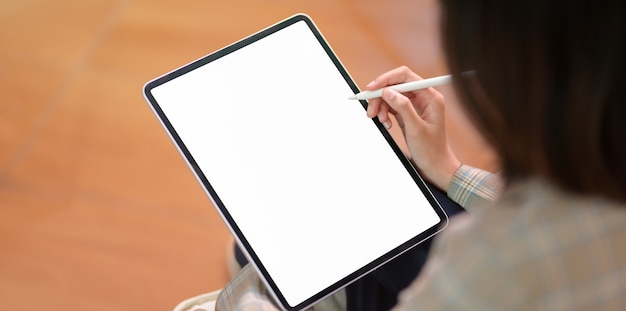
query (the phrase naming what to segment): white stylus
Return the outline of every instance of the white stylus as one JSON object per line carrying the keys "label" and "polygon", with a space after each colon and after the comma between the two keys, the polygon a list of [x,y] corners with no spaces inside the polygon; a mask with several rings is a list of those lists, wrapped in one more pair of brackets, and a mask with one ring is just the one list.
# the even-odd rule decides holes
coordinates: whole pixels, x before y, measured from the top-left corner
{"label": "white stylus", "polygon": [[[435,77],[411,82],[388,86],[385,88],[390,88],[395,90],[399,92],[407,92],[414,91],[430,87],[433,87],[451,83],[452,81],[452,75],[445,75],[443,76]],[[364,91],[349,97],[348,99],[355,100],[364,100],[381,97],[383,88],[378,90],[368,91]]]}

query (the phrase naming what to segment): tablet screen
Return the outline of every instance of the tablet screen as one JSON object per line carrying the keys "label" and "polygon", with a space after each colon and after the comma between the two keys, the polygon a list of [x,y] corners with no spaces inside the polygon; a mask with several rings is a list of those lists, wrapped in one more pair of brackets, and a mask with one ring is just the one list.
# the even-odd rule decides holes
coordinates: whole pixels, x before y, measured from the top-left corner
{"label": "tablet screen", "polygon": [[307,16],[298,15],[149,83],[146,87],[147,98],[245,251],[286,309],[303,307],[336,290],[435,232],[445,219],[432,198],[422,190],[420,179],[380,124],[366,117],[363,103],[346,99],[358,90]]}

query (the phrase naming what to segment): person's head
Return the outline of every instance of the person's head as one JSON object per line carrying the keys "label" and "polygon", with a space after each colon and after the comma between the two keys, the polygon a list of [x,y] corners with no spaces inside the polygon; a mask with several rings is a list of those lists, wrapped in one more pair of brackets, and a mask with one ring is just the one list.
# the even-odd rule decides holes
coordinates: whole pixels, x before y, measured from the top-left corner
{"label": "person's head", "polygon": [[[567,190],[583,194],[598,194],[626,202],[626,5],[624,1],[481,0],[442,0],[442,40],[449,68],[455,76],[455,84],[464,108],[479,130],[494,147],[501,159],[504,176],[510,182],[533,176],[540,176]],[[466,78],[459,73],[473,69],[476,73]]]}

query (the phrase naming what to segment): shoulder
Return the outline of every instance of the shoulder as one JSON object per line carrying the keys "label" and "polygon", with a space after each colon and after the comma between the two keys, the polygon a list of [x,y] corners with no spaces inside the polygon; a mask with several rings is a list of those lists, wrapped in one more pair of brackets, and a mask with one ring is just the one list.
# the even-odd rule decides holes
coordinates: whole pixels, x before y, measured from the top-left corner
{"label": "shoulder", "polygon": [[[593,291],[594,286],[599,288],[613,284],[616,270],[622,271],[626,270],[626,251],[620,242],[626,239],[626,206],[608,202],[599,199],[574,197],[561,192],[542,181],[532,181],[507,190],[493,207],[476,213],[460,215],[454,218],[448,227],[437,237],[428,263],[420,277],[403,296],[404,300],[428,309],[450,310],[454,309],[509,310],[541,309],[552,303],[564,303],[573,309],[579,299],[603,294]],[[584,293],[577,293],[576,288],[588,288]],[[626,288],[620,288],[621,294],[625,294]]]}

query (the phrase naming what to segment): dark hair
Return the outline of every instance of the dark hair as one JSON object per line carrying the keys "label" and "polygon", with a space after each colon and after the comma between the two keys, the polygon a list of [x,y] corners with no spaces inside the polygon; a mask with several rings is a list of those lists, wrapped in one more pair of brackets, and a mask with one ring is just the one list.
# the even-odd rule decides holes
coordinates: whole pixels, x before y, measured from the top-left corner
{"label": "dark hair", "polygon": [[[626,202],[626,48],[626,18],[625,1],[603,0],[590,1],[512,0],[442,0],[442,39],[449,67],[455,78],[455,84],[464,108],[479,130],[494,147],[500,157],[504,176],[510,182],[533,176],[540,176],[569,191],[583,194],[600,195]],[[476,73],[466,78],[459,73],[473,69]]]}

